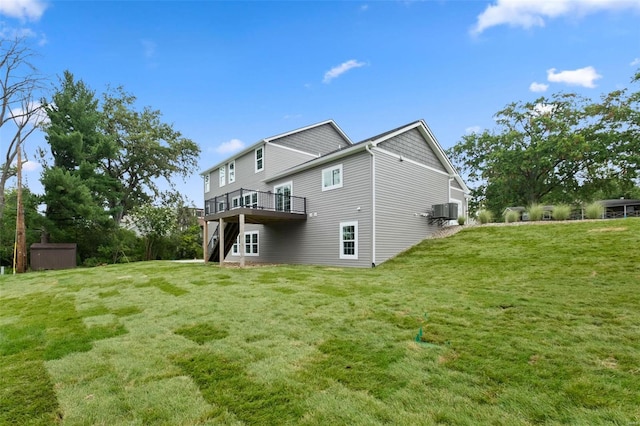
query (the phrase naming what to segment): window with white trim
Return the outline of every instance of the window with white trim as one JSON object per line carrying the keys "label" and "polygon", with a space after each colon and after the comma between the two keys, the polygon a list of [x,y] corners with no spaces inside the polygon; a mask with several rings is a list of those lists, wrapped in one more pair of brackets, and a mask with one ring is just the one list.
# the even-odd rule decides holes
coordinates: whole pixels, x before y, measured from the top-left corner
{"label": "window with white trim", "polygon": [[235,182],[235,161],[231,161],[228,165],[229,172],[228,181],[230,184]]}
{"label": "window with white trim", "polygon": [[233,197],[231,203],[231,209],[235,209],[241,207],[241,199],[243,199],[239,196],[235,196],[237,197]]}
{"label": "window with white trim", "polygon": [[262,171],[264,168],[264,146],[261,146],[255,150],[255,171],[256,173]]}
{"label": "window with white trim", "polygon": [[239,255],[239,234],[238,236],[235,241],[235,242],[232,246],[231,254],[234,255]]}
{"label": "window with white trim", "polygon": [[243,206],[249,208],[257,208],[257,205],[258,195],[255,191],[250,193],[244,193],[243,196]]}
{"label": "window with white trim", "polygon": [[245,256],[259,256],[259,231],[251,231],[249,232],[245,232],[244,239],[245,237]]}
{"label": "window with white trim", "polygon": [[210,174],[208,174],[204,176],[204,192],[210,192]]}
{"label": "window with white trim", "polygon": [[[244,233],[245,253],[246,256],[259,256],[259,231],[250,231]],[[237,256],[241,255],[239,249],[240,245],[240,236],[238,236],[232,246],[231,254]]]}
{"label": "window with white trim", "polygon": [[225,167],[224,165],[219,168],[219,187],[221,187],[225,186],[226,180],[226,165]]}
{"label": "window with white trim", "polygon": [[342,175],[343,167],[341,163],[340,165],[332,166],[333,167],[322,169],[322,191],[330,190],[343,187],[343,182]]}
{"label": "window with white trim", "polygon": [[358,259],[358,221],[353,221],[351,222],[340,222],[340,259]]}
{"label": "window with white trim", "polygon": [[275,210],[285,212],[291,212],[292,194],[292,182],[289,182],[275,186],[274,185],[275,201]]}

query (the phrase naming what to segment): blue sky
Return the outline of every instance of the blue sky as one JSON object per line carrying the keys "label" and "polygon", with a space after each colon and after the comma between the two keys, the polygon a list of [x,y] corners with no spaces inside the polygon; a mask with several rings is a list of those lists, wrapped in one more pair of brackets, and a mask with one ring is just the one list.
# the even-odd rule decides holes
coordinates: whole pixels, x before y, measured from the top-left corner
{"label": "blue sky", "polygon": [[[543,95],[570,90],[595,99],[606,92],[630,86],[631,77],[640,67],[640,0],[544,0],[322,1],[254,2],[184,1],[79,1],[1,0],[0,5],[0,35],[7,38],[19,33],[28,37],[38,55],[33,62],[52,83],[67,69],[100,94],[109,86],[122,85],[137,97],[140,107],[148,105],[163,112],[163,118],[202,147],[199,172],[261,139],[331,118],[356,142],[421,118],[428,123],[444,149],[454,145],[466,132],[493,127],[493,115],[509,102],[533,100]],[[186,183],[177,182],[181,191],[198,205],[203,205],[201,179],[196,172]],[[38,192],[40,171],[36,165],[27,175],[28,185]],[[36,134],[26,143],[29,155],[45,140]]]}

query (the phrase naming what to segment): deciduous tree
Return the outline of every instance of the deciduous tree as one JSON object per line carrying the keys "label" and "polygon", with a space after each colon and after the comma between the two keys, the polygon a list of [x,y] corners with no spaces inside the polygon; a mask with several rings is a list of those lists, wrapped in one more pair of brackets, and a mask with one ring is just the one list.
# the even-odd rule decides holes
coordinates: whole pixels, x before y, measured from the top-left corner
{"label": "deciduous tree", "polygon": [[3,157],[0,161],[0,221],[4,212],[5,202],[5,190],[8,180],[15,175],[15,162],[20,143],[25,141],[36,129],[42,118],[39,103],[34,100],[38,90],[42,87],[43,79],[38,73],[32,62],[34,54],[24,39],[18,38],[14,39],[0,39],[0,131],[10,137],[1,139],[0,153]]}

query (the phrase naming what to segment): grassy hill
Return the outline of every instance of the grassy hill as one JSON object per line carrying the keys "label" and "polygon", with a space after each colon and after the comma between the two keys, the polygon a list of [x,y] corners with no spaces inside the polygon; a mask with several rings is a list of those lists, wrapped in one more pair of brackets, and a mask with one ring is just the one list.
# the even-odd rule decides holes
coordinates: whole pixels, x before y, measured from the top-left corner
{"label": "grassy hill", "polygon": [[563,224],[469,228],[445,240],[428,240],[394,260],[370,270],[299,266],[270,266],[239,269],[209,265],[154,262],[0,277],[0,424],[184,424],[506,424],[637,424],[640,416],[640,219]]}

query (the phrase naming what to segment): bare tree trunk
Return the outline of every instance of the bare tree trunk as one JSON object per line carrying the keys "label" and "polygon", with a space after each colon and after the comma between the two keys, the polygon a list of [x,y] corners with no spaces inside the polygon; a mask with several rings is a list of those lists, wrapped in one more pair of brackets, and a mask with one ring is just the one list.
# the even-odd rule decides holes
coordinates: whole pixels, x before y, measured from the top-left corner
{"label": "bare tree trunk", "polygon": [[19,148],[19,142],[24,141],[38,128],[42,118],[40,114],[41,106],[35,101],[36,91],[42,87],[43,81],[30,61],[34,54],[23,38],[10,39],[0,38],[0,128],[5,132],[4,126],[8,123],[15,126],[15,130],[9,129],[14,135],[2,155],[4,161],[0,165],[0,220],[2,219],[5,205],[5,186],[8,180],[15,175],[15,169],[11,166],[15,159]]}
{"label": "bare tree trunk", "polygon": [[27,266],[26,234],[24,215],[24,207],[22,197],[22,162],[20,144],[18,142],[17,161],[17,205],[16,228],[16,254],[17,258],[15,262],[16,266],[15,273],[22,273],[26,272]]}

